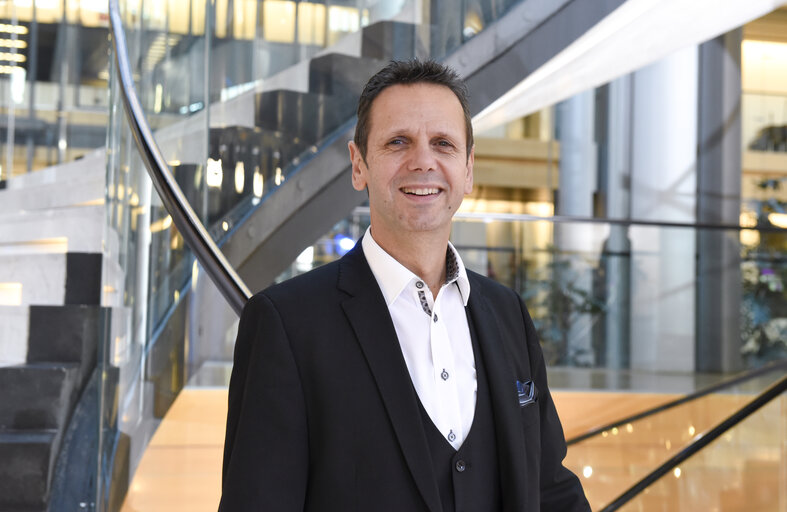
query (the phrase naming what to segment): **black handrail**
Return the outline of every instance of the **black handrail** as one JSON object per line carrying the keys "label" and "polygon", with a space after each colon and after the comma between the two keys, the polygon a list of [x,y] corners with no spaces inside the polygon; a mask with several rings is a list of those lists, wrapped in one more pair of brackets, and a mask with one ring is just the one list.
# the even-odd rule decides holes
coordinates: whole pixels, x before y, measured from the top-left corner
{"label": "black handrail", "polygon": [[787,377],[784,377],[750,402],[703,435],[632,486],[600,511],[603,512],[611,512],[616,511],[660,478],[671,471],[681,463],[699,451],[772,400],[787,391]]}
{"label": "black handrail", "polygon": [[697,399],[710,394],[736,385],[768,373],[782,369],[787,370],[787,359],[783,359],[759,368],[754,369],[726,380],[722,381],[676,399],[640,412],[619,420],[597,427],[591,429],[584,433],[567,440],[567,445],[571,445],[585,440],[598,435],[603,432],[644,418]]}
{"label": "black handrail", "polygon": [[142,159],[156,189],[179,232],[218,289],[236,313],[240,314],[251,293],[213,241],[204,226],[191,207],[173,176],[155,140],[136,93],[129,63],[126,42],[117,0],[109,0],[110,30],[113,44],[115,64],[118,72],[121,95],[130,127]]}

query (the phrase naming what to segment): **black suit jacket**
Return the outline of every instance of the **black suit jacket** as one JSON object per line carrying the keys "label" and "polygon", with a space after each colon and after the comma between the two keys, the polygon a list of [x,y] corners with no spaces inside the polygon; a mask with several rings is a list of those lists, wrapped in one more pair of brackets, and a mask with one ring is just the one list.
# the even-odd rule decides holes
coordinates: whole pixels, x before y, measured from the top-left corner
{"label": "black suit jacket", "polygon": [[[247,304],[240,320],[229,392],[229,406],[224,457],[221,511],[352,511],[441,512],[441,506],[418,402],[385,301],[359,244],[342,259],[258,293]],[[468,307],[478,335],[478,340],[488,377],[497,439],[504,511],[589,511],[579,480],[561,464],[566,451],[562,429],[547,386],[544,361],[533,325],[521,299],[511,290],[477,274],[468,271],[471,289]],[[515,381],[534,381],[539,394],[536,403],[520,408]]]}

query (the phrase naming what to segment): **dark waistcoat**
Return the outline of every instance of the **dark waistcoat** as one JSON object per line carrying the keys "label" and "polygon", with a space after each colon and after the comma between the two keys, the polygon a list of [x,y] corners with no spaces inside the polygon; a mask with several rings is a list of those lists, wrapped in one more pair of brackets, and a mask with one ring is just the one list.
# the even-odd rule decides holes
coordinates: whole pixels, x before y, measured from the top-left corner
{"label": "dark waistcoat", "polygon": [[486,512],[502,510],[500,481],[494,423],[486,371],[477,341],[477,337],[469,315],[468,316],[477,376],[477,398],[472,427],[464,442],[458,451],[446,440],[434,424],[419,400],[419,405],[430,452],[434,474],[440,494],[443,512]]}

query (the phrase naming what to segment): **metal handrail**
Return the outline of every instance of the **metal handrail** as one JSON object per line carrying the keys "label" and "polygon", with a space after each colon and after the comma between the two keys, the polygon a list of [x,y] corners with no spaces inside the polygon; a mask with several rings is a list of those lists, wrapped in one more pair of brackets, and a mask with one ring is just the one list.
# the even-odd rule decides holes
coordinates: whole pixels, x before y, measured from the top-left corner
{"label": "metal handrail", "polygon": [[603,512],[612,512],[619,509],[663,476],[673,470],[677,466],[718,438],[772,400],[778,397],[787,390],[787,377],[784,377],[708,432],[698,438],[684,449],[672,457],[632,486],[600,511]]}
{"label": "metal handrail", "polygon": [[114,50],[114,59],[118,74],[121,94],[127,118],[138,149],[155,188],[181,235],[207,273],[234,311],[240,314],[251,293],[211,238],[204,226],[188,202],[170,170],[155,140],[136,93],[128,58],[128,52],[118,4],[118,0],[109,0],[110,31]]}
{"label": "metal handrail", "polygon": [[[635,226],[648,227],[681,228],[703,230],[711,230],[734,231],[749,230],[764,233],[782,233],[787,234],[787,229],[776,226],[744,226],[737,224],[720,224],[698,223],[636,219],[631,219],[600,217],[591,217],[560,215],[544,216],[514,213],[481,212],[471,212],[459,211],[454,214],[454,220],[474,220],[516,222],[528,222],[545,221],[553,223],[578,223],[621,226],[626,227]],[[370,212],[369,206],[359,206],[354,209],[354,214],[368,216]]]}

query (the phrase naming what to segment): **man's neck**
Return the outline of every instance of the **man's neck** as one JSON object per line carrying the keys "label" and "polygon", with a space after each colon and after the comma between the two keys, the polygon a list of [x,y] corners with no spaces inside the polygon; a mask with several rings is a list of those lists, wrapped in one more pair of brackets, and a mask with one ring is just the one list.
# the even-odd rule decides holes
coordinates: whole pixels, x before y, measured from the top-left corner
{"label": "man's neck", "polygon": [[376,231],[372,225],[371,231],[375,242],[384,250],[406,268],[423,280],[427,284],[435,299],[446,278],[446,256],[448,244],[448,234],[422,233],[410,234],[398,237],[388,237],[383,231]]}

